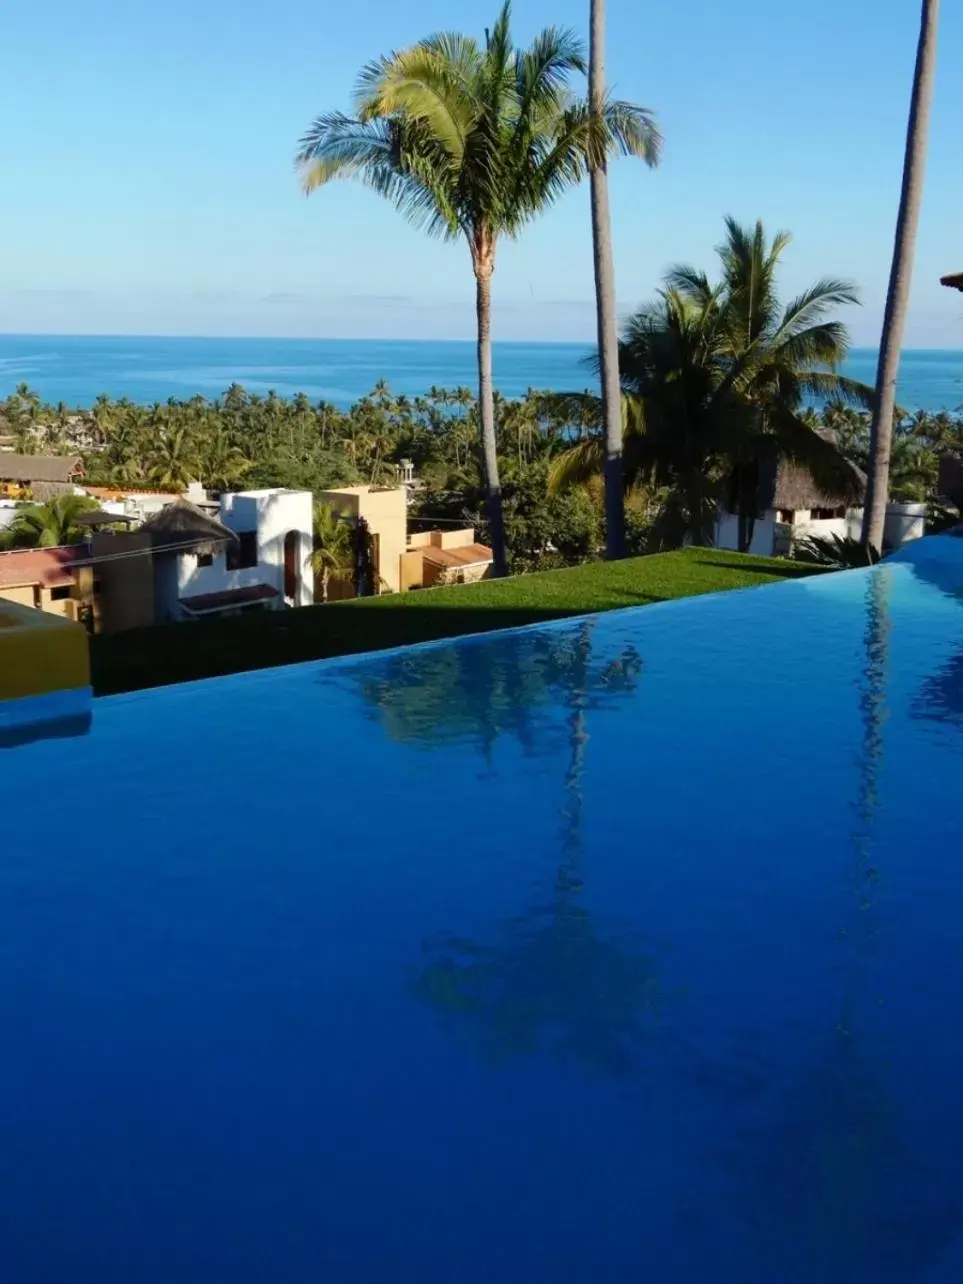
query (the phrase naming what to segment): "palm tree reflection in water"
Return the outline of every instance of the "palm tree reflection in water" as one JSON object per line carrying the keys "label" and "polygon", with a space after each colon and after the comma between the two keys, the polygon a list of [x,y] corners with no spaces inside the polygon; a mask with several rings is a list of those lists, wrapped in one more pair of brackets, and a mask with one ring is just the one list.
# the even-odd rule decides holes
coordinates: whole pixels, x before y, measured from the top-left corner
{"label": "palm tree reflection in water", "polygon": [[526,753],[549,753],[560,732],[552,712],[563,698],[566,714],[563,732],[568,747],[561,821],[559,865],[545,900],[505,923],[496,939],[488,944],[443,932],[423,942],[424,959],[413,978],[415,995],[436,1007],[453,1026],[468,1029],[486,1059],[548,1053],[610,1075],[630,1074],[657,997],[656,969],[632,933],[598,923],[582,904],[582,787],[590,711],[611,706],[635,692],[643,661],[631,646],[606,662],[593,662],[591,620],[574,629],[537,631],[503,642],[455,647],[400,658],[380,682],[368,685],[368,694],[392,735],[432,745],[453,738],[475,744],[491,768],[493,744],[500,734],[514,734]]}
{"label": "palm tree reflection in water", "polygon": [[875,978],[879,934],[873,892],[881,876],[873,861],[887,706],[887,673],[890,625],[887,608],[888,577],[884,569],[866,577],[865,663],[859,694],[862,737],[852,843],[851,905],[836,940],[845,952],[843,992],[836,1024],[825,1046],[795,1074],[760,1133],[747,1139],[755,1215],[750,1228],[754,1240],[779,1260],[784,1279],[812,1284],[910,1284],[961,1229],[960,1201],[947,1197],[946,1183],[916,1160],[902,1141],[898,1103],[887,1093],[885,1052],[878,1023],[884,1001]]}

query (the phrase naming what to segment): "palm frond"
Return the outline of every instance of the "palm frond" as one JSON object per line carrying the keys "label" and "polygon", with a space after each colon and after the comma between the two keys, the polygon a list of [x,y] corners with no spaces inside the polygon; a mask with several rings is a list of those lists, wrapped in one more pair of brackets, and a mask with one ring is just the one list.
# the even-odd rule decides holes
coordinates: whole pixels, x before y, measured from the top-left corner
{"label": "palm frond", "polygon": [[478,105],[471,92],[468,69],[455,64],[426,42],[366,65],[362,72],[355,92],[358,120],[365,122],[398,114],[424,123],[430,136],[458,164],[463,157],[467,139],[478,113]]}
{"label": "palm frond", "polygon": [[778,328],[773,336],[773,343],[779,343],[820,322],[827,312],[841,306],[856,305],[860,302],[858,292],[852,283],[831,278],[822,278],[787,304]]}
{"label": "palm frond", "polygon": [[663,140],[656,124],[654,115],[650,109],[623,100],[607,100],[604,107],[603,118],[605,127],[606,151],[641,159],[651,167],[657,166],[660,157]]}
{"label": "palm frond", "polygon": [[601,472],[605,459],[604,443],[596,437],[574,445],[557,456],[551,464],[548,475],[548,489],[550,494],[557,494],[584,484]]}

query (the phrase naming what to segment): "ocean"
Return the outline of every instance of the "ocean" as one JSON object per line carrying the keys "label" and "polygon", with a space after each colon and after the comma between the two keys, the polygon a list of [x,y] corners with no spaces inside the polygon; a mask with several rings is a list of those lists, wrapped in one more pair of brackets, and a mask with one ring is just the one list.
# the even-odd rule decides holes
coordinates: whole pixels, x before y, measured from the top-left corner
{"label": "ocean", "polygon": [[[452,388],[475,383],[475,355],[473,342],[310,339],[116,337],[0,335],[0,398],[9,395],[19,383],[26,383],[47,402],[89,407],[100,393],[144,403],[201,395],[214,399],[234,381],[261,395],[274,388],[282,397],[302,393],[343,406],[351,405],[383,378],[395,393],[415,398],[433,386]],[[596,382],[584,359],[593,351],[590,345],[551,343],[495,343],[494,350],[495,385],[508,398],[523,395],[527,389],[581,390]],[[911,409],[954,410],[963,405],[963,350],[914,350],[903,354],[899,390],[900,403]],[[870,384],[875,378],[876,354],[871,350],[854,350],[845,373]]]}

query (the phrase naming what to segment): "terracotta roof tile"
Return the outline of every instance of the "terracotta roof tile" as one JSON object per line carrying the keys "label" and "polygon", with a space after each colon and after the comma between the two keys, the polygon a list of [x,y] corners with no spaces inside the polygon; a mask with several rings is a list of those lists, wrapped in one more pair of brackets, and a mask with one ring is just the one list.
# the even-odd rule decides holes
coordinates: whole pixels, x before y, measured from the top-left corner
{"label": "terracotta roof tile", "polygon": [[88,552],[84,545],[44,549],[27,549],[0,553],[0,589],[36,585],[49,588],[72,584],[74,567],[88,558]]}
{"label": "terracotta roof tile", "polygon": [[444,549],[429,545],[414,551],[421,551],[425,561],[435,565],[447,568],[488,563],[494,559],[491,548],[478,544],[472,544],[464,546]]}

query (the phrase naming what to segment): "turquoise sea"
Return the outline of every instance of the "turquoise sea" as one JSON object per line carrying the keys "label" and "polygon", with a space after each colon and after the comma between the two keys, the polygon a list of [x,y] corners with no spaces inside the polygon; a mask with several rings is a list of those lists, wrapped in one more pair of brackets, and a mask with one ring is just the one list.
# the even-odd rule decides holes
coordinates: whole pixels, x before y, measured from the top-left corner
{"label": "turquoise sea", "polygon": [[[0,335],[0,398],[25,381],[46,401],[88,406],[101,393],[142,403],[195,396],[218,397],[234,381],[261,395],[273,389],[285,397],[300,392],[341,405],[351,404],[384,378],[395,392],[412,397],[426,392],[434,385],[448,388],[475,383],[475,356],[473,342],[310,339],[116,337]],[[577,391],[595,382],[583,361],[592,350],[589,345],[540,343],[496,343],[494,361],[496,385],[505,396],[520,396],[529,388]],[[921,350],[903,354],[899,397],[906,407],[953,410],[963,405],[963,351]],[[847,373],[871,384],[875,375],[876,354],[870,350],[856,350],[848,363]]]}

